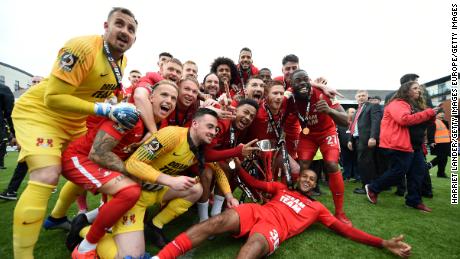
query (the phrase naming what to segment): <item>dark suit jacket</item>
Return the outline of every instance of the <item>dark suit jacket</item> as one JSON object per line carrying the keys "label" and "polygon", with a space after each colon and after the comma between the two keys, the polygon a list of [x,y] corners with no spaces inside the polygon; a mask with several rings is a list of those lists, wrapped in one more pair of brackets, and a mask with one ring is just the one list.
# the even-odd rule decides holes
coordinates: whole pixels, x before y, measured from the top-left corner
{"label": "dark suit jacket", "polygon": [[[381,107],[377,104],[372,104],[368,102],[365,102],[357,120],[359,140],[358,143],[358,148],[363,148],[367,147],[369,138],[375,138],[378,142],[380,131],[380,123],[383,115]],[[349,132],[349,140],[351,140],[353,132]],[[356,115],[352,119],[353,123]]]}
{"label": "dark suit jacket", "polygon": [[9,87],[5,86],[7,85],[0,84],[0,136],[3,140],[4,129],[5,127],[5,122],[7,122],[10,128],[14,133],[12,118],[11,119],[11,115],[13,108],[15,99],[13,94]]}

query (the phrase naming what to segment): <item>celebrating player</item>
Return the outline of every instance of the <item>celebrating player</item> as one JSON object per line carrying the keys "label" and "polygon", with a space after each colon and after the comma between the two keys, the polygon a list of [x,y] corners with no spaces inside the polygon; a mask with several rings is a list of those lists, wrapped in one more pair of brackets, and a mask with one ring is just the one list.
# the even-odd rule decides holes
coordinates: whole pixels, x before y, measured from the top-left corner
{"label": "celebrating player", "polygon": [[19,156],[19,161],[26,161],[30,172],[30,180],[19,200],[14,211],[13,238],[14,254],[15,258],[33,258],[33,251],[44,218],[49,197],[56,186],[61,172],[61,153],[63,148],[70,141],[84,134],[86,130],[85,121],[88,115],[94,114],[110,118],[125,128],[133,128],[139,118],[133,105],[125,104],[112,105],[104,102],[107,97],[111,96],[115,89],[121,89],[122,73],[126,64],[124,53],[131,47],[135,40],[137,27],[137,22],[132,12],[124,8],[112,8],[104,25],[105,32],[103,36],[96,35],[73,38],[66,43],[59,53],[50,76],[21,96],[13,111],[13,118],[18,142],[22,147]]}
{"label": "celebrating player", "polygon": [[343,223],[332,215],[324,205],[308,196],[308,192],[316,186],[317,176],[313,171],[307,169],[302,171],[297,183],[295,190],[289,190],[284,184],[277,182],[269,182],[259,181],[250,176],[247,172],[240,171],[240,175],[251,186],[272,194],[273,198],[266,204],[247,203],[226,211],[219,215],[192,227],[179,235],[153,258],[166,259],[175,258],[197,246],[209,236],[229,232],[238,237],[248,236],[248,239],[240,250],[237,258],[258,258],[271,254],[286,240],[301,233],[315,222],[319,222],[337,233],[361,243],[377,247],[383,247],[396,255],[403,257],[409,256],[411,252],[411,247],[403,241],[402,235],[388,240],[384,240]]}

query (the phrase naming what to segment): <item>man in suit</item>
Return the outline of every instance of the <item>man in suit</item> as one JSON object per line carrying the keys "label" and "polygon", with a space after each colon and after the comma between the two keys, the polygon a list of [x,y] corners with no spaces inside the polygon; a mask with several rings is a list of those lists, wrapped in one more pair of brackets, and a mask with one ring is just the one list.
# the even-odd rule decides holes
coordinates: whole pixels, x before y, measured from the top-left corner
{"label": "man in suit", "polygon": [[355,147],[357,151],[357,156],[358,170],[361,176],[362,188],[356,188],[353,193],[361,194],[365,194],[364,186],[376,178],[378,174],[377,155],[377,145],[380,129],[380,122],[382,118],[382,112],[379,105],[368,102],[368,92],[365,90],[358,90],[355,97],[358,103],[358,109],[350,125],[348,147],[351,151]]}

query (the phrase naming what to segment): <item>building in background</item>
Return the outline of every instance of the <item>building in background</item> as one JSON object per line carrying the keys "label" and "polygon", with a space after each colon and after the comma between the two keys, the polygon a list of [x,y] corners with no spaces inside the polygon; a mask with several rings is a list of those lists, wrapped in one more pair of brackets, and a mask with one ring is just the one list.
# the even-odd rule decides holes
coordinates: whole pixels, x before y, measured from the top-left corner
{"label": "building in background", "polygon": [[0,83],[1,83],[9,87],[14,94],[17,99],[21,94],[25,92],[31,84],[31,79],[33,75],[23,70],[8,64],[0,62]]}
{"label": "building in background", "polygon": [[448,99],[450,99],[451,89],[451,76],[449,75],[444,77],[430,81],[431,82],[424,83],[425,86],[427,91],[432,98],[433,105],[436,106]]}
{"label": "building in background", "polygon": [[[344,97],[345,98],[339,97],[337,97],[338,102],[343,106],[345,110],[351,107],[352,107],[356,108],[358,105],[355,96],[358,90],[358,89],[338,89],[338,90]],[[365,88],[360,88],[359,90],[367,90],[368,92],[369,97],[373,97],[378,96],[382,99],[381,104],[382,105],[384,104],[384,100],[386,95],[394,91],[395,90],[369,90]]]}

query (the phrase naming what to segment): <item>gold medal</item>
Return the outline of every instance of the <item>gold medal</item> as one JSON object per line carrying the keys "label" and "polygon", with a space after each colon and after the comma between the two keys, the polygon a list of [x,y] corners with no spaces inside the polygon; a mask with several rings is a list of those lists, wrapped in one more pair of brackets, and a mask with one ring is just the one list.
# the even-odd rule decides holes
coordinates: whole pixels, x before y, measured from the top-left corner
{"label": "gold medal", "polygon": [[306,127],[302,129],[302,133],[305,135],[308,135],[310,130],[308,130],[310,129]]}

